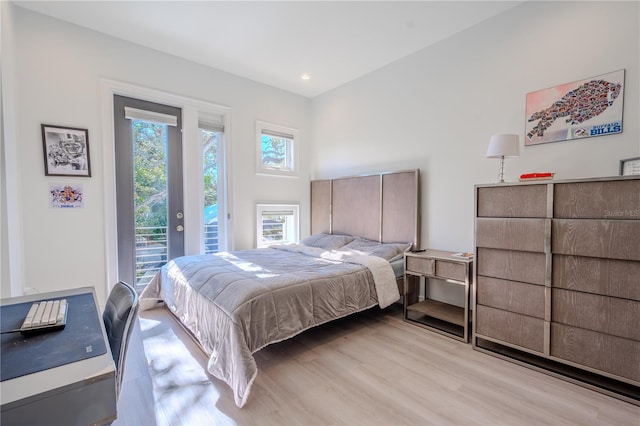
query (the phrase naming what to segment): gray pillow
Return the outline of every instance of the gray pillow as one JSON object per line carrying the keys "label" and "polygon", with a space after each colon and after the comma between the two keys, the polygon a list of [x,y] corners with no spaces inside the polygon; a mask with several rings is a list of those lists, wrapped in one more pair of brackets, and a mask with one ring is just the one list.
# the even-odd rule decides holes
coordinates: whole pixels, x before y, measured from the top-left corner
{"label": "gray pillow", "polygon": [[359,252],[363,254],[376,256],[385,259],[390,262],[402,258],[406,250],[411,247],[411,243],[382,243],[358,237],[342,247],[342,250],[351,250]]}
{"label": "gray pillow", "polygon": [[318,234],[307,237],[300,241],[299,243],[307,246],[320,248],[326,250],[335,250],[342,247],[346,244],[352,241],[355,237],[347,235],[331,234],[323,234]]}

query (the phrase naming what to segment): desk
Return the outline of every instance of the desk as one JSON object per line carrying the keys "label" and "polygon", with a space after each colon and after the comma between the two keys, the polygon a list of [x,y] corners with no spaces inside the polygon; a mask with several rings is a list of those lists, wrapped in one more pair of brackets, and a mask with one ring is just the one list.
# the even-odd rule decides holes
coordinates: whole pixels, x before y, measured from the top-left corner
{"label": "desk", "polygon": [[[0,384],[0,397],[1,403],[0,422],[3,426],[17,424],[79,425],[96,424],[110,424],[116,417],[116,399],[115,368],[93,287],[82,288],[4,299],[0,299],[0,312],[2,332],[19,328],[31,302],[65,297],[69,303],[66,327],[62,330],[39,335],[32,341],[33,337],[23,337],[20,333],[2,334],[2,380]],[[32,367],[36,356],[33,349],[45,345],[49,348],[61,347],[61,354],[56,353],[58,364],[36,371],[41,367]],[[15,378],[16,370],[10,363],[16,356],[20,356],[20,375]],[[85,331],[92,326],[94,330],[100,330],[101,337]],[[73,353],[87,352],[81,360]]]}

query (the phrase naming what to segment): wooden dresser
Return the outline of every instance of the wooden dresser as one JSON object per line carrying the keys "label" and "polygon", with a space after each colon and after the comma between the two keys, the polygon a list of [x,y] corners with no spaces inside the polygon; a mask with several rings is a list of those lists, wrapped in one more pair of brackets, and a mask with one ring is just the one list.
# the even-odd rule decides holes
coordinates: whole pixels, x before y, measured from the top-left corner
{"label": "wooden dresser", "polygon": [[488,185],[476,185],[475,190],[476,219],[475,234],[476,261],[473,302],[473,348],[478,349],[578,383],[640,405],[640,176]]}

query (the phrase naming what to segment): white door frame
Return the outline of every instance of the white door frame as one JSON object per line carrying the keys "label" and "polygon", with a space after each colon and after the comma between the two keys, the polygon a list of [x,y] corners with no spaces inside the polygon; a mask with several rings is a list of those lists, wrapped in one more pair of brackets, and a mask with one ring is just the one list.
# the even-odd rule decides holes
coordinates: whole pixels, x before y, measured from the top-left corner
{"label": "white door frame", "polygon": [[[117,226],[115,158],[113,95],[120,95],[182,108],[183,132],[182,136],[183,152],[184,209],[185,243],[185,255],[199,254],[203,252],[202,224],[204,219],[203,181],[200,167],[193,167],[194,164],[202,164],[202,154],[199,142],[198,119],[200,113],[221,115],[224,127],[223,147],[221,155],[224,168],[231,164],[231,108],[118,81],[103,79],[101,84],[103,160],[104,176],[105,247],[107,282],[107,294],[118,278],[117,263]],[[225,176],[226,184],[218,198],[219,224],[221,232],[219,238],[220,250],[230,250],[232,246],[230,225],[232,225],[229,214],[231,202],[231,185],[230,174],[227,169],[223,169],[221,174]]]}

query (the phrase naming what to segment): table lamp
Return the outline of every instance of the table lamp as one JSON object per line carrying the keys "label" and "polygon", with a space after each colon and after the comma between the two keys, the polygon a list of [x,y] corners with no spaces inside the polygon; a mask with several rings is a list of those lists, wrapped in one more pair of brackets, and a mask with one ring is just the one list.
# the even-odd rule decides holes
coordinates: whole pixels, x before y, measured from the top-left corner
{"label": "table lamp", "polygon": [[506,158],[519,157],[519,139],[518,135],[506,134],[491,135],[491,137],[488,149],[486,155],[487,158],[499,158],[501,161],[499,175],[499,183],[504,183],[504,159]]}

